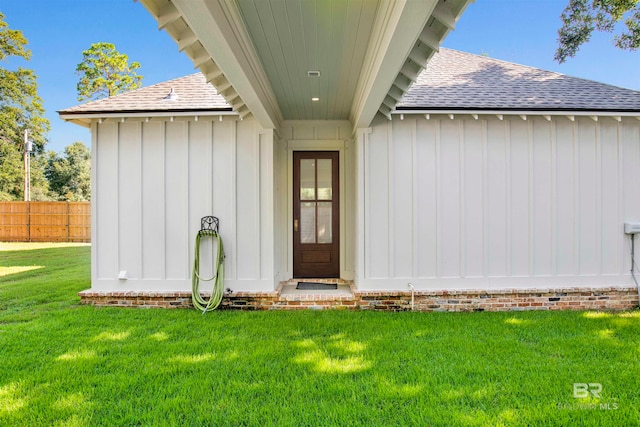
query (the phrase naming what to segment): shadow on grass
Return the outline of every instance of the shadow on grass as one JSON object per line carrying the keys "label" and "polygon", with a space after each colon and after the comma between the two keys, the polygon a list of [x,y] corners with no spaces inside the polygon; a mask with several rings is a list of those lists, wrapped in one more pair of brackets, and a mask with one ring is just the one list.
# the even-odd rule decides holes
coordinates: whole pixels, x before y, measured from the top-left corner
{"label": "shadow on grass", "polygon": [[[0,425],[400,425],[638,425],[640,328],[640,313],[560,312],[472,313],[283,312],[213,312],[203,316],[195,311],[76,307],[76,292],[89,286],[89,248],[64,248],[33,251],[29,254],[46,268],[0,278]],[[573,398],[574,383],[598,383],[603,387],[599,398]],[[15,254],[0,261],[0,265],[28,265]]]}
{"label": "shadow on grass", "polygon": [[[637,419],[638,349],[639,318],[633,313],[607,313],[606,317],[577,312],[444,314],[345,312],[248,313],[242,312],[215,312],[204,316],[190,311],[140,310],[84,307],[57,313],[27,324],[14,325],[10,334],[0,334],[5,361],[0,378],[0,422],[53,424],[62,420],[80,425],[178,424],[201,425],[409,425],[569,425],[633,425]],[[581,409],[573,395],[573,383],[601,383],[604,390],[592,409]],[[598,336],[602,330],[612,330],[618,341],[614,343]],[[601,409],[613,403],[618,409]]]}
{"label": "shadow on grass", "polygon": [[42,249],[26,250],[3,250],[0,254],[0,269],[11,270],[15,272],[0,277],[0,322],[24,321],[38,316],[40,312],[53,310],[79,303],[78,292],[90,287],[90,246],[69,246]]}

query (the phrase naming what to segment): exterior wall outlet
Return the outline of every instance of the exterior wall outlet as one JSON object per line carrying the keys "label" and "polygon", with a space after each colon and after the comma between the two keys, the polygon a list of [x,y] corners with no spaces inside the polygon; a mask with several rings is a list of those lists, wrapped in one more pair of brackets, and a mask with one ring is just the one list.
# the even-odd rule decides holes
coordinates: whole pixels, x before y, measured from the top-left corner
{"label": "exterior wall outlet", "polygon": [[640,223],[625,223],[624,226],[624,230],[625,234],[639,234],[640,232]]}

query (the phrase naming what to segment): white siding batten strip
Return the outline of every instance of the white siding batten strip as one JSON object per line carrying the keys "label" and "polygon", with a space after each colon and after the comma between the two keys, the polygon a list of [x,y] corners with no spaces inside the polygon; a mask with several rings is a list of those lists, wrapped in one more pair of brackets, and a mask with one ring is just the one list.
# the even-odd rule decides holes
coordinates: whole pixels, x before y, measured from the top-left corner
{"label": "white siding batten strip", "polygon": [[[506,183],[506,198],[505,206],[506,210],[505,214],[506,220],[506,230],[505,234],[506,242],[505,244],[506,248],[505,252],[507,257],[506,262],[506,276],[512,276],[513,271],[512,258],[512,225],[511,190],[512,173],[511,160],[511,147],[512,143],[511,138],[511,126],[510,121],[504,121],[505,139],[505,156],[506,164],[505,171],[507,176]],[[501,117],[499,120],[503,120]]]}
{"label": "white siding batten strip", "polygon": [[[194,230],[200,230],[199,220],[197,227],[195,222],[197,221],[193,216],[193,199],[195,192],[193,188],[192,189],[193,184],[190,171],[193,165],[191,164],[193,148],[193,144],[192,137],[193,135],[191,122],[187,122],[185,127],[186,137],[186,158],[187,163],[186,176],[187,186],[186,190],[187,210],[187,218],[186,247],[190,249],[192,248],[191,244],[192,234]],[[193,264],[193,258],[195,255],[191,250],[187,250],[187,260],[188,270]],[[188,274],[188,278],[191,272],[189,269]]]}
{"label": "white siding batten strip", "polygon": [[254,179],[255,197],[254,204],[256,208],[255,211],[254,222],[257,241],[256,240],[258,259],[254,261],[258,263],[257,268],[258,274],[256,279],[263,279],[262,262],[262,234],[261,219],[264,214],[262,199],[261,177],[262,175],[261,142],[260,133],[253,131],[254,139],[253,149],[254,153],[254,164],[253,168],[254,174]]}
{"label": "white siding batten strip", "polygon": [[489,277],[490,273],[489,268],[489,259],[491,255],[489,247],[489,198],[490,194],[489,189],[489,166],[488,143],[488,125],[487,120],[482,120],[481,125],[482,133],[481,137],[482,143],[482,181],[483,195],[482,199],[483,209],[483,222],[482,220],[483,228],[482,238],[483,240],[483,250],[482,271],[483,277]]}
{"label": "white siding batten strip", "polygon": [[[535,254],[536,240],[535,220],[536,216],[535,205],[535,151],[533,146],[534,142],[533,133],[533,122],[528,120],[527,125],[528,169],[528,195],[529,211],[527,228],[528,236],[528,275],[532,276],[536,276],[536,259]],[[522,119],[526,121],[526,117]]]}
{"label": "white siding batten strip", "polygon": [[[618,214],[619,218],[618,222],[622,225],[625,221],[624,202],[624,155],[623,132],[623,124],[619,123],[617,127],[617,149],[618,153],[617,174]],[[619,261],[618,274],[625,274],[625,258],[626,253],[621,249],[626,247],[624,243],[628,238],[622,233],[618,233],[618,246],[623,253],[623,256],[618,257]]]}
{"label": "white siding batten strip", "polygon": [[558,230],[557,221],[558,217],[557,194],[558,169],[557,160],[558,156],[557,137],[557,121],[553,121],[549,117],[551,149],[550,147],[551,165],[551,239],[551,274],[556,277],[557,273],[557,250]]}
{"label": "white siding batten strip", "polygon": [[395,266],[396,262],[395,257],[395,208],[395,193],[394,188],[395,180],[393,163],[394,159],[393,128],[393,123],[391,120],[387,122],[386,130],[387,134],[386,142],[387,146],[387,187],[388,191],[387,196],[388,224],[389,224],[387,242],[389,251],[388,254],[388,263],[387,278],[395,277]]}
{"label": "white siding batten strip", "polygon": [[116,152],[115,158],[116,166],[116,188],[118,189],[118,193],[115,198],[115,207],[114,207],[116,223],[116,228],[114,232],[117,240],[115,250],[115,257],[117,265],[117,270],[119,271],[121,267],[120,233],[121,229],[120,204],[121,173],[120,157],[120,153],[122,149],[122,142],[120,124],[116,123],[116,129],[115,133],[116,141],[115,140]]}
{"label": "white siding batten strip", "polygon": [[573,161],[574,183],[573,181],[574,186],[573,190],[574,194],[574,204],[573,208],[574,218],[574,248],[573,259],[574,265],[573,270],[573,274],[580,275],[580,250],[581,246],[580,231],[580,200],[579,196],[580,184],[580,145],[578,139],[578,130],[579,122],[573,121],[572,119],[571,134],[572,132],[573,151],[574,157]]}
{"label": "white siding batten strip", "polygon": [[91,124],[91,138],[92,142],[91,147],[91,189],[91,238],[92,242],[91,249],[91,279],[92,283],[97,283],[99,263],[98,264],[99,256],[97,242],[99,238],[99,229],[98,225],[99,219],[99,207],[97,195],[97,188],[99,184],[97,181],[99,160],[98,155],[98,125],[95,120]]}
{"label": "white siding batten strip", "polygon": [[359,150],[358,154],[359,158],[358,167],[358,182],[360,209],[359,217],[360,223],[358,228],[359,240],[359,247],[357,248],[359,255],[359,262],[358,271],[362,273],[361,279],[366,279],[370,277],[370,251],[368,249],[368,243],[370,240],[370,208],[369,191],[367,175],[370,168],[369,161],[369,136],[372,128],[360,129],[359,142]]}
{"label": "white siding batten strip", "polygon": [[[458,149],[459,175],[459,190],[458,194],[459,200],[459,214],[458,218],[459,238],[459,254],[458,277],[466,277],[467,273],[466,256],[466,250],[467,246],[466,237],[467,232],[466,227],[466,219],[467,215],[465,202],[466,198],[465,189],[466,191],[465,180],[466,178],[465,173],[466,161],[465,163],[466,152],[465,135],[464,120],[458,120],[457,127]],[[451,119],[453,120],[453,115],[451,115]]]}
{"label": "white siding batten strip", "polygon": [[218,216],[215,212],[214,199],[213,195],[214,181],[214,174],[213,167],[214,169],[215,150],[214,139],[216,134],[215,131],[215,121],[211,121],[207,127],[208,144],[210,148],[210,155],[209,162],[210,166],[208,170],[209,173],[207,178],[211,189],[211,195],[209,198],[209,212],[214,216]]}
{"label": "white siding batten strip", "polygon": [[598,254],[597,267],[597,274],[601,275],[603,271],[602,240],[602,235],[604,228],[602,222],[603,213],[602,192],[602,170],[603,154],[602,149],[601,126],[600,122],[597,122],[594,131],[596,155],[595,161],[596,189],[596,209],[595,214],[596,218],[595,222],[599,228],[595,233],[596,243],[596,253]]}
{"label": "white siding batten strip", "polygon": [[[160,148],[162,151],[162,181],[160,184],[160,188],[162,188],[161,197],[162,197],[161,206],[166,207],[166,165],[167,161],[166,156],[166,122],[164,122],[161,127],[161,133]],[[162,237],[162,248],[161,252],[163,255],[160,261],[161,265],[160,272],[161,270],[161,275],[160,280],[165,280],[167,277],[167,267],[166,262],[167,252],[166,235],[167,237],[166,228],[166,208],[157,213],[162,216],[161,221],[162,225],[161,229]]]}
{"label": "white siding batten strip", "polygon": [[443,259],[442,252],[442,233],[441,229],[442,217],[442,192],[441,185],[442,187],[441,166],[441,120],[434,120],[435,134],[436,182],[436,272],[435,270],[436,277],[440,277],[442,268],[441,261]]}
{"label": "white siding batten strip", "polygon": [[139,247],[140,252],[138,256],[139,262],[139,278],[142,279],[145,277],[144,272],[144,267],[143,256],[145,248],[144,241],[144,229],[143,225],[145,214],[142,192],[144,187],[144,171],[143,167],[144,163],[144,133],[143,124],[141,121],[138,125],[138,136],[140,155],[138,167],[139,181],[139,195],[138,199],[140,204],[138,233],[140,242]]}
{"label": "white siding batten strip", "polygon": [[231,257],[233,264],[233,269],[231,269],[232,276],[230,279],[234,280],[234,281],[238,279],[238,245],[237,222],[237,207],[238,199],[237,194],[238,190],[237,169],[237,141],[237,131],[238,121],[233,121],[231,128],[231,143],[232,147],[231,154],[232,155],[230,173],[230,179],[232,190],[231,211],[232,209],[231,220],[231,230],[230,234],[232,237],[232,252]]}
{"label": "white siding batten strip", "polygon": [[419,117],[414,117],[412,122],[411,131],[411,140],[412,174],[412,204],[411,209],[412,217],[411,248],[412,246],[411,261],[411,265],[412,277],[416,278],[419,274],[418,264],[419,262],[417,256],[419,252],[419,237],[417,233],[419,229],[419,214],[418,210],[419,204],[419,186],[420,186],[418,170],[418,159],[417,140],[418,134],[417,129]]}

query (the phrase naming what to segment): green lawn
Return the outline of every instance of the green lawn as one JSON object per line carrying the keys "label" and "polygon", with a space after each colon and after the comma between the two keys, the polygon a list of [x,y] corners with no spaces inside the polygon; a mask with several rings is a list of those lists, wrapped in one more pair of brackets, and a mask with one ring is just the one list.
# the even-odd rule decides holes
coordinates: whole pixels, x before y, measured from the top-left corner
{"label": "green lawn", "polygon": [[[212,312],[203,316],[194,310],[155,310],[81,307],[76,293],[89,287],[89,246],[45,246],[0,245],[0,425],[20,426],[218,425],[299,426],[342,425],[437,425],[448,426],[551,425],[640,426],[640,313],[552,312],[472,313],[395,313],[328,311],[280,312]],[[600,398],[573,398],[574,383],[592,383],[590,390],[597,392],[601,383]],[[586,392],[584,386],[577,386],[578,394]]]}

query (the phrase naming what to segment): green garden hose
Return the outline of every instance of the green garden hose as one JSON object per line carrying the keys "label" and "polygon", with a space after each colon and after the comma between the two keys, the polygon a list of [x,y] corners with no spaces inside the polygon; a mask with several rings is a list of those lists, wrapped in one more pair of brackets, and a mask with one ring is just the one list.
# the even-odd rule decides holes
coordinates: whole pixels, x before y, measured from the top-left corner
{"label": "green garden hose", "polygon": [[[195,308],[199,310],[204,314],[208,311],[216,309],[220,304],[223,296],[224,288],[224,250],[222,240],[220,236],[216,231],[210,230],[202,230],[196,235],[195,246],[195,251],[193,272],[192,279],[192,301]],[[213,239],[213,247],[218,249],[212,255],[213,267],[214,275],[210,278],[200,278],[200,245],[202,236],[211,236]],[[211,296],[208,301],[203,298],[200,293],[200,281],[212,281],[215,280]]]}

